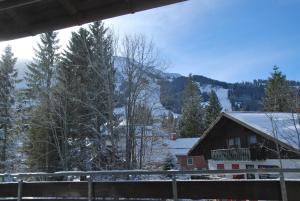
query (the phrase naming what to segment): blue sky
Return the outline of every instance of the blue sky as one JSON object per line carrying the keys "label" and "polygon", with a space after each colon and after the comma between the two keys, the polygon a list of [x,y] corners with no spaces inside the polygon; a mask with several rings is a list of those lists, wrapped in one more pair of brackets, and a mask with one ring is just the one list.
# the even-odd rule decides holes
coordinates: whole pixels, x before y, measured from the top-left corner
{"label": "blue sky", "polygon": [[[170,63],[167,71],[186,75],[190,73],[204,75],[212,78],[230,82],[245,81],[268,77],[273,65],[278,65],[282,71],[286,74],[288,79],[299,80],[300,70],[300,0],[189,0],[189,1],[173,5],[110,19],[104,21],[121,37],[126,33],[141,33],[152,39],[165,59]],[[10,42],[16,51],[16,55],[21,58],[28,58],[32,53],[32,45],[36,40],[35,36]],[[60,31],[61,42],[63,47],[68,39],[70,31],[77,28],[73,28]],[[0,43],[1,48],[7,43]],[[29,49],[23,49],[19,46]]]}

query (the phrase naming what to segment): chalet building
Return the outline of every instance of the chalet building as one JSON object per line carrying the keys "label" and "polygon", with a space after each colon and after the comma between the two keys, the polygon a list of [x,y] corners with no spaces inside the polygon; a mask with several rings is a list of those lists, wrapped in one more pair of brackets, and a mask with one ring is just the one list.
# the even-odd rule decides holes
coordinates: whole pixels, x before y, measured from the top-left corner
{"label": "chalet building", "polygon": [[205,169],[207,168],[207,164],[203,156],[196,155],[194,156],[188,156],[188,153],[191,148],[196,144],[199,139],[200,138],[180,138],[176,139],[173,135],[170,140],[165,141],[165,146],[167,146],[168,152],[172,154],[176,159],[177,164],[179,169],[182,170],[196,170]]}
{"label": "chalet building", "polygon": [[[282,159],[283,168],[300,168],[300,153],[299,149],[300,143],[300,126],[296,116],[291,113],[264,113],[242,112],[226,112],[221,114],[215,122],[209,127],[198,141],[189,152],[188,156],[203,156],[209,169],[239,169],[262,168],[276,168],[280,166],[278,150],[280,150],[280,156]],[[233,175],[234,178],[260,179],[269,178],[275,178],[279,175],[271,174],[249,174],[245,175]],[[288,174],[284,175],[288,178],[300,178],[300,175]]]}

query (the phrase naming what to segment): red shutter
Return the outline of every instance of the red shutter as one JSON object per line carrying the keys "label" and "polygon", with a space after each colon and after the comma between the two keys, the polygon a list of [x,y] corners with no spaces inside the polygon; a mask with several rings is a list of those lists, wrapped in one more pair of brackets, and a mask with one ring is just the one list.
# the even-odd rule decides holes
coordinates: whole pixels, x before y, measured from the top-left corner
{"label": "red shutter", "polygon": [[217,164],[217,169],[220,170],[224,170],[225,168],[224,164]]}
{"label": "red shutter", "polygon": [[[244,179],[244,177],[245,179],[244,174],[239,174],[241,175],[233,175],[233,179]],[[239,164],[232,164],[232,169],[240,169],[240,168]]]}
{"label": "red shutter", "polygon": [[232,169],[240,169],[239,166],[239,164],[232,164]]}

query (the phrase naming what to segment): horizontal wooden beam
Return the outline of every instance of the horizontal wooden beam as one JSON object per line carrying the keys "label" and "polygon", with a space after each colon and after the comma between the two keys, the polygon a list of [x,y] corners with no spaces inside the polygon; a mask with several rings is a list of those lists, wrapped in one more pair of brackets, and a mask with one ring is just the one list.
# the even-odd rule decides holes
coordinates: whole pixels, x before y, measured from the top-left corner
{"label": "horizontal wooden beam", "polygon": [[[237,199],[241,200],[245,199],[252,200],[281,200],[280,182],[276,180],[228,180],[224,181],[208,180],[193,180],[191,181],[177,181],[178,199]],[[96,198],[136,198],[172,199],[172,181],[115,181],[113,182],[93,182],[93,193]],[[39,197],[39,199],[47,198],[66,199],[88,198],[88,182],[30,182],[28,183],[24,182],[22,188],[22,197]],[[18,183],[0,183],[0,200],[3,200],[8,197],[13,198],[17,196]],[[299,201],[300,193],[300,181],[286,181],[288,197],[288,201]]]}
{"label": "horizontal wooden beam", "polygon": [[[31,2],[36,3],[25,7],[17,8],[12,7],[11,9],[17,9],[17,13],[23,16],[30,17],[28,21],[23,23],[27,26],[22,26],[13,23],[0,30],[0,41],[14,39],[60,29],[78,25],[98,20],[103,20],[109,18],[132,13],[149,9],[185,1],[187,0],[118,0],[112,1],[108,0],[70,1],[62,5],[62,1],[31,1],[21,0],[28,3]],[[41,11],[39,15],[33,16],[30,9],[32,9],[36,14],[39,8],[44,9],[46,8],[49,3],[49,14],[46,14]],[[6,19],[6,15],[1,15],[0,11],[0,21]],[[70,3],[76,3],[78,5],[74,6]],[[0,26],[4,25],[5,22],[1,22]],[[2,7],[7,9],[10,7],[4,6]],[[64,9],[57,9],[60,7]]]}
{"label": "horizontal wooden beam", "polygon": [[10,9],[24,6],[36,3],[37,2],[42,1],[40,0],[3,0],[5,1],[0,1],[0,11],[8,10]]}

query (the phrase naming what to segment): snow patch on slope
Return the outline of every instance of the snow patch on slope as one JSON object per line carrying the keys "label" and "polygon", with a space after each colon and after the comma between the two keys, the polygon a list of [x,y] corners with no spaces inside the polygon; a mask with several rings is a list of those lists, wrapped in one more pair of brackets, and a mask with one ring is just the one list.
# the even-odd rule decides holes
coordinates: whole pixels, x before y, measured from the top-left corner
{"label": "snow patch on slope", "polygon": [[[152,81],[149,86],[147,90],[146,92],[145,90],[147,100],[150,104],[153,110],[153,116],[157,118],[162,117],[163,114],[168,114],[169,110],[168,110],[161,104],[160,97],[160,85],[158,84],[154,81]],[[175,118],[179,115],[177,114],[172,112]]]}
{"label": "snow patch on slope", "polygon": [[220,86],[213,86],[209,84],[205,85],[200,85],[200,83],[198,84],[199,88],[202,93],[204,92],[209,93],[213,90],[215,91],[218,98],[223,109],[221,110],[226,111],[232,111],[232,106],[230,101],[228,97],[228,89],[226,89]]}

